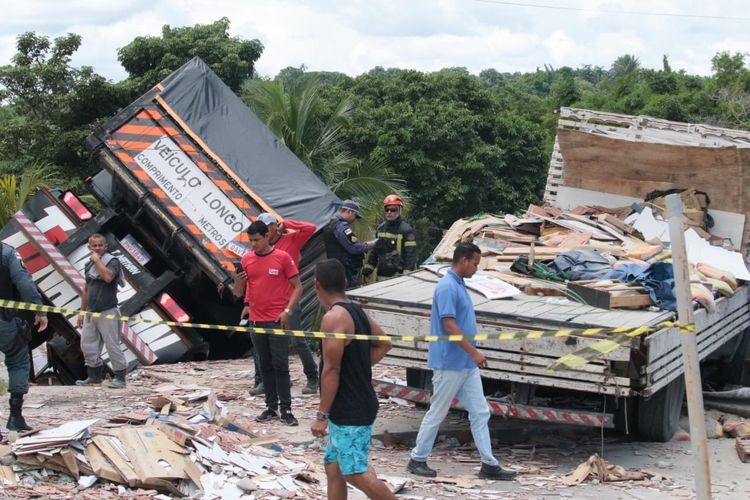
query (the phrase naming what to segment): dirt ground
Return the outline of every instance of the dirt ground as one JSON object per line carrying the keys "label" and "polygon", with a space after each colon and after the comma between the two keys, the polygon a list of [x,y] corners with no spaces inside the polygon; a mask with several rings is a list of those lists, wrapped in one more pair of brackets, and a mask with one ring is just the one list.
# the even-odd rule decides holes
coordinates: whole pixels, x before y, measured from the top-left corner
{"label": "dirt ground", "polygon": [[[425,409],[397,399],[381,399],[381,408],[375,425],[371,462],[378,475],[393,484],[406,484],[398,494],[398,498],[419,499],[466,498],[471,499],[537,499],[548,498],[649,499],[694,498],[693,465],[690,442],[648,443],[591,429],[569,426],[556,426],[495,418],[491,422],[495,454],[502,466],[518,469],[519,477],[513,482],[480,481],[476,476],[480,461],[470,439],[468,420],[456,411],[444,422],[439,442],[428,463],[439,472],[438,482],[409,475],[405,469],[411,447]],[[48,428],[73,420],[101,418],[103,425],[108,417],[136,410],[148,410],[148,403],[156,389],[170,384],[211,388],[219,394],[227,409],[258,435],[277,436],[280,447],[310,459],[314,475],[323,479],[322,455],[309,430],[317,408],[318,396],[303,396],[300,392],[305,382],[299,359],[290,357],[293,385],[293,412],[299,420],[299,427],[288,427],[277,421],[258,425],[253,418],[264,410],[262,398],[250,396],[246,391],[251,386],[252,370],[251,360],[218,361],[157,366],[138,370],[129,375],[127,388],[122,390],[89,387],[34,385],[26,399],[25,417],[32,426]],[[709,439],[713,499],[746,498],[750,497],[750,464],[741,464],[734,449],[734,438]],[[630,471],[645,471],[655,475],[651,479],[612,483],[587,480],[577,486],[566,487],[561,479],[596,452],[609,462]],[[78,498],[83,488],[66,476],[55,473],[46,477],[38,474],[22,482],[29,486],[22,492],[25,498]],[[86,491],[85,498],[117,494],[119,498],[154,498],[155,492],[143,494],[100,480]],[[403,369],[380,364],[375,371],[376,378],[406,378]],[[0,401],[4,439],[17,437],[3,428],[7,414],[7,398],[3,397]],[[0,498],[20,498],[19,489],[0,488]],[[28,493],[41,485],[61,487],[60,494],[50,494],[50,490],[42,488],[37,496]],[[349,499],[367,498],[359,492],[350,491]],[[242,498],[279,498],[274,496],[247,496]],[[687,416],[683,416],[682,428],[688,429]],[[0,373],[7,378],[4,367]]]}

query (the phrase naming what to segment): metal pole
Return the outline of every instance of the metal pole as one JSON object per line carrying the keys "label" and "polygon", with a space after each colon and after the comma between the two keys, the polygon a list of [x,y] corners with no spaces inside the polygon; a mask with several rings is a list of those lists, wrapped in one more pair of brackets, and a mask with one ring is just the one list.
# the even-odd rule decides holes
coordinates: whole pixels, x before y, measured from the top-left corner
{"label": "metal pole", "polygon": [[[691,442],[694,461],[694,471],[696,495],[698,500],[711,500],[710,468],[708,458],[705,419],[700,370],[697,348],[696,333],[680,333],[689,416]],[[678,308],[678,321],[682,326],[693,322],[692,305],[692,296],[690,288],[689,272],[684,235],[682,203],[679,194],[671,194],[666,197],[667,209],[675,283],[675,290]]]}

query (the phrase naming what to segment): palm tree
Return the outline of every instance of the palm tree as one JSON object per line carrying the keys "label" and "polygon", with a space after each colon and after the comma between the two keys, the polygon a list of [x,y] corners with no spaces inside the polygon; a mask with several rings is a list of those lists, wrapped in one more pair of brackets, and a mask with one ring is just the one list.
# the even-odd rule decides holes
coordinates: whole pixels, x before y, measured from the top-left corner
{"label": "palm tree", "polygon": [[361,160],[353,157],[346,148],[343,136],[344,129],[351,125],[353,106],[350,97],[342,97],[329,112],[321,93],[322,87],[319,76],[311,75],[292,87],[285,89],[282,80],[265,81],[251,80],[243,88],[242,99],[283,143],[319,178],[341,199],[354,199],[367,214],[378,212],[383,199],[389,194],[396,193],[405,198],[405,183],[389,169],[386,161],[373,159]]}
{"label": "palm tree", "polygon": [[625,76],[640,68],[640,59],[634,55],[626,54],[625,55],[618,57],[613,64],[611,70],[615,77]]}
{"label": "palm tree", "polygon": [[5,226],[16,212],[21,209],[31,196],[41,187],[48,187],[54,181],[50,169],[50,165],[43,163],[34,163],[25,169],[19,177],[9,174],[0,177],[0,227]]}

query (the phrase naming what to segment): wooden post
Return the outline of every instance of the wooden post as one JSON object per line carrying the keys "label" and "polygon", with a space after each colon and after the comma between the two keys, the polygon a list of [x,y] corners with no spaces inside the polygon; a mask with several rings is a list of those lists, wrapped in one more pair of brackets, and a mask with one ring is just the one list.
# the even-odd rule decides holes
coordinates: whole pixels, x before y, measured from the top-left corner
{"label": "wooden post", "polygon": [[[710,468],[708,459],[706,430],[699,361],[697,349],[696,333],[680,333],[689,415],[691,444],[693,453],[696,496],[698,500],[711,500]],[[666,196],[667,209],[675,283],[675,288],[678,310],[678,320],[681,326],[693,323],[692,303],[686,247],[684,236],[682,204],[679,193]]]}

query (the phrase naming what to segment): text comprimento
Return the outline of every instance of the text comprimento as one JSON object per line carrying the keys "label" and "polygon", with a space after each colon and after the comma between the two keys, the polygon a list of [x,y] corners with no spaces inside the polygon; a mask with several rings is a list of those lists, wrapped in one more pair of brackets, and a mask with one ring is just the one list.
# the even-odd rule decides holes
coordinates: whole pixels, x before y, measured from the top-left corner
{"label": "text comprimento", "polygon": [[208,240],[222,248],[234,239],[251,223],[245,215],[180,148],[175,142],[165,135],[159,138],[134,158],[136,162],[167,195],[201,230]]}

